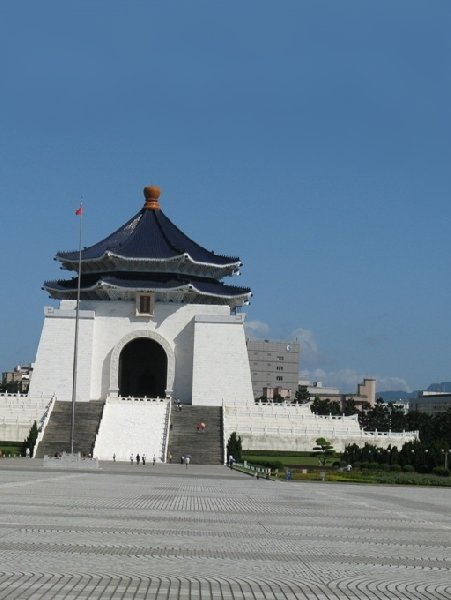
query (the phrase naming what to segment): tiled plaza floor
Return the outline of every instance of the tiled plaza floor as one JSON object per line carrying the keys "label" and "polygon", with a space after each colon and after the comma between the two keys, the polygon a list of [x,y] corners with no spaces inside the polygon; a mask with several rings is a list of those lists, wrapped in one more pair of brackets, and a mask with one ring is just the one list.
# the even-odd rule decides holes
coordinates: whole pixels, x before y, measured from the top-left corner
{"label": "tiled plaza floor", "polygon": [[312,599],[316,600],[359,599],[451,600],[451,489],[445,489],[260,481],[222,467],[163,465],[139,467],[121,463],[103,463],[97,472],[44,470],[40,461],[11,459],[0,461],[0,600],[177,599],[265,600]]}

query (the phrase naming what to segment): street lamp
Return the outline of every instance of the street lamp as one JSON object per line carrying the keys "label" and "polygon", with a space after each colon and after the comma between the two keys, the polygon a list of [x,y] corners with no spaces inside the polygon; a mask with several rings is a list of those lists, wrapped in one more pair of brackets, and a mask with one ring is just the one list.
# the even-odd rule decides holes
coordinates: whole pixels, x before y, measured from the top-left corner
{"label": "street lamp", "polygon": [[442,453],[444,454],[444,466],[446,470],[448,467],[448,450],[442,449]]}

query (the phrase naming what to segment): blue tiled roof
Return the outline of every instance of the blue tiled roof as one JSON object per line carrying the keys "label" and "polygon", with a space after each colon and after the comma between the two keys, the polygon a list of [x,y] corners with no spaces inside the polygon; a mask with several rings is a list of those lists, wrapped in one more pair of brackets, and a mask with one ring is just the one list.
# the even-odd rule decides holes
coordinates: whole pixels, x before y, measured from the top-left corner
{"label": "blue tiled roof", "polygon": [[[95,288],[103,283],[118,288],[126,289],[137,288],[151,291],[157,289],[169,290],[191,285],[195,289],[204,294],[215,295],[230,298],[250,293],[251,289],[242,287],[226,285],[214,279],[197,277],[184,277],[171,274],[155,273],[136,273],[119,273],[81,275],[81,291]],[[62,280],[45,282],[44,287],[49,290],[69,293],[77,289],[78,277],[67,280]]]}
{"label": "blue tiled roof", "polygon": [[[113,254],[128,258],[140,258],[167,259],[188,253],[195,262],[219,265],[226,265],[238,262],[240,258],[217,255],[207,250],[190,239],[167,218],[161,210],[149,210],[143,209],[125,224],[105,239],[82,251],[82,261],[99,259],[105,254],[109,252]],[[78,261],[78,251],[72,252],[57,252],[56,260],[71,262]]]}

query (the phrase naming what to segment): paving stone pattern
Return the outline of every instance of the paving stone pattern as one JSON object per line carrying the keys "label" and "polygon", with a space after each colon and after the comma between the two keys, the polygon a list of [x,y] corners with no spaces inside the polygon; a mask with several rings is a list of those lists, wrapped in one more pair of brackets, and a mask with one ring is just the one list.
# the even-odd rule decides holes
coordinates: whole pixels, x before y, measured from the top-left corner
{"label": "paving stone pattern", "polygon": [[95,472],[46,471],[39,460],[1,460],[0,465],[0,600],[121,599],[196,600],[302,600],[375,599],[451,600],[451,490],[442,489],[285,482],[252,479],[221,466],[148,465],[144,467],[122,463],[102,463],[102,469]]}

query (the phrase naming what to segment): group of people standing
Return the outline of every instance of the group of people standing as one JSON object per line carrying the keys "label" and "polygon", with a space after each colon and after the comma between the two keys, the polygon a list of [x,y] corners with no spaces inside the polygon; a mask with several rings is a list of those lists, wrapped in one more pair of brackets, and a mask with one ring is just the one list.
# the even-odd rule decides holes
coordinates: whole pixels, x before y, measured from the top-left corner
{"label": "group of people standing", "polygon": [[[135,460],[137,465],[142,464],[144,467],[146,464],[146,456],[143,452],[141,456],[138,452],[135,457],[132,452],[130,455],[130,462],[133,466]],[[154,467],[156,463],[156,457],[157,456],[153,455],[152,463]],[[113,460],[115,463],[116,459],[116,455],[114,454],[113,454]]]}

